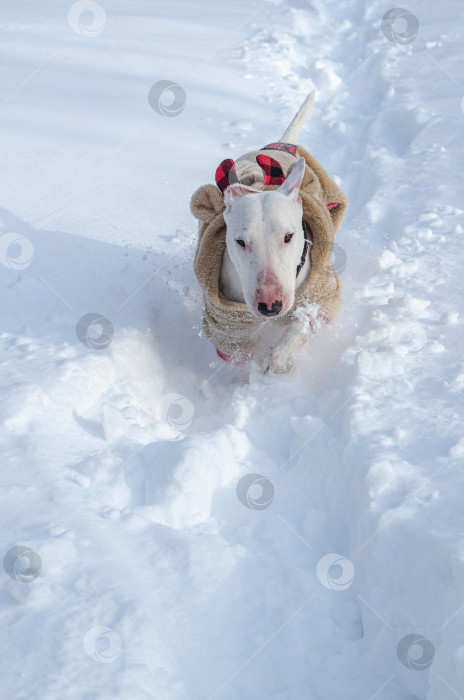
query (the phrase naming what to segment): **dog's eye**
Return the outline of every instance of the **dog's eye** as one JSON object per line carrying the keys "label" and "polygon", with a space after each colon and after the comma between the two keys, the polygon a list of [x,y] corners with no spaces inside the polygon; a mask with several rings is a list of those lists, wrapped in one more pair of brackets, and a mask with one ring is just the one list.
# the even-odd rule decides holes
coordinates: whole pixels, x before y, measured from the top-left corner
{"label": "dog's eye", "polygon": [[284,242],[287,243],[288,243],[292,240],[293,234],[294,233],[287,233],[284,238]]}
{"label": "dog's eye", "polygon": [[236,241],[240,246],[245,247],[245,245],[246,245],[244,240],[242,239],[236,239]]}

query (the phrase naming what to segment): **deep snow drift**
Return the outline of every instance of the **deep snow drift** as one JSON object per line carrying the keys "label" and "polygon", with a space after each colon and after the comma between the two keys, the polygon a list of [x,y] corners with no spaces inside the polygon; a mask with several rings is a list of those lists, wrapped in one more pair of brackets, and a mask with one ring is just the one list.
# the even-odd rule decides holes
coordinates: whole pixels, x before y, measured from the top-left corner
{"label": "deep snow drift", "polygon": [[[146,0],[68,3],[6,0],[1,16],[2,209],[0,215],[2,457],[1,698],[225,700],[453,700],[464,697],[463,590],[464,563],[462,298],[464,294],[462,180],[464,118],[462,101],[464,7],[456,0],[412,2],[397,20],[386,2],[285,0],[229,3]],[[201,334],[201,296],[191,268],[197,227],[187,204],[196,186],[213,180],[218,163],[277,138],[313,84],[317,91],[317,104],[300,140],[337,180],[352,202],[333,254],[345,291],[338,321],[308,342],[295,373],[284,377],[263,376],[255,366],[248,381],[237,378]],[[178,84],[173,104],[157,110],[151,87],[163,80]],[[103,318],[103,335],[86,335],[91,313]]]}

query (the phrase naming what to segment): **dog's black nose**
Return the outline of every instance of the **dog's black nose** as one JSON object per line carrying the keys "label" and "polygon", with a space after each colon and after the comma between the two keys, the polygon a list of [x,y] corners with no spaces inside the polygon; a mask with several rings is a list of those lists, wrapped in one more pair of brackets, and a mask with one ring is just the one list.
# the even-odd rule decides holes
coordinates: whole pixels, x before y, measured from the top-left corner
{"label": "dog's black nose", "polygon": [[262,302],[258,304],[258,312],[266,316],[275,316],[279,314],[282,308],[282,301],[277,301],[277,300],[272,303],[271,309],[270,310],[266,304]]}

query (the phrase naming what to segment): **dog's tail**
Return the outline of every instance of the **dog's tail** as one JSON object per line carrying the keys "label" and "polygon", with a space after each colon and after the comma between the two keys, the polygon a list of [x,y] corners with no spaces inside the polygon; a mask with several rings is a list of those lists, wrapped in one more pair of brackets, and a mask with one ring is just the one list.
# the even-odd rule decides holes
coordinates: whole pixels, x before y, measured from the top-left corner
{"label": "dog's tail", "polygon": [[303,103],[295,116],[279,140],[280,142],[289,143],[296,143],[300,132],[311,111],[315,97],[315,90],[313,89],[309,94]]}

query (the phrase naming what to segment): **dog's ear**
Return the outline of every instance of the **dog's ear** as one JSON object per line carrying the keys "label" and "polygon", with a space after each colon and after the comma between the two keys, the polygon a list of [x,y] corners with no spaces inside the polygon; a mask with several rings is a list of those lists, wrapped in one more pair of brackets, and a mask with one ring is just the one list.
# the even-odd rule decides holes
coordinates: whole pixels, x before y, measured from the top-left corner
{"label": "dog's ear", "polygon": [[191,211],[194,217],[202,221],[209,222],[224,211],[224,199],[217,187],[211,184],[207,184],[202,186],[196,190],[191,199],[190,205]]}
{"label": "dog's ear", "polygon": [[278,191],[290,197],[295,201],[299,200],[298,194],[305,172],[305,160],[302,156],[293,167],[290,173],[279,188]]}
{"label": "dog's ear", "polygon": [[238,199],[244,196],[252,194],[260,194],[260,190],[257,190],[253,188],[239,183],[235,183],[226,188],[224,192],[224,201],[226,208],[226,213],[230,211],[231,205],[233,201]]}

